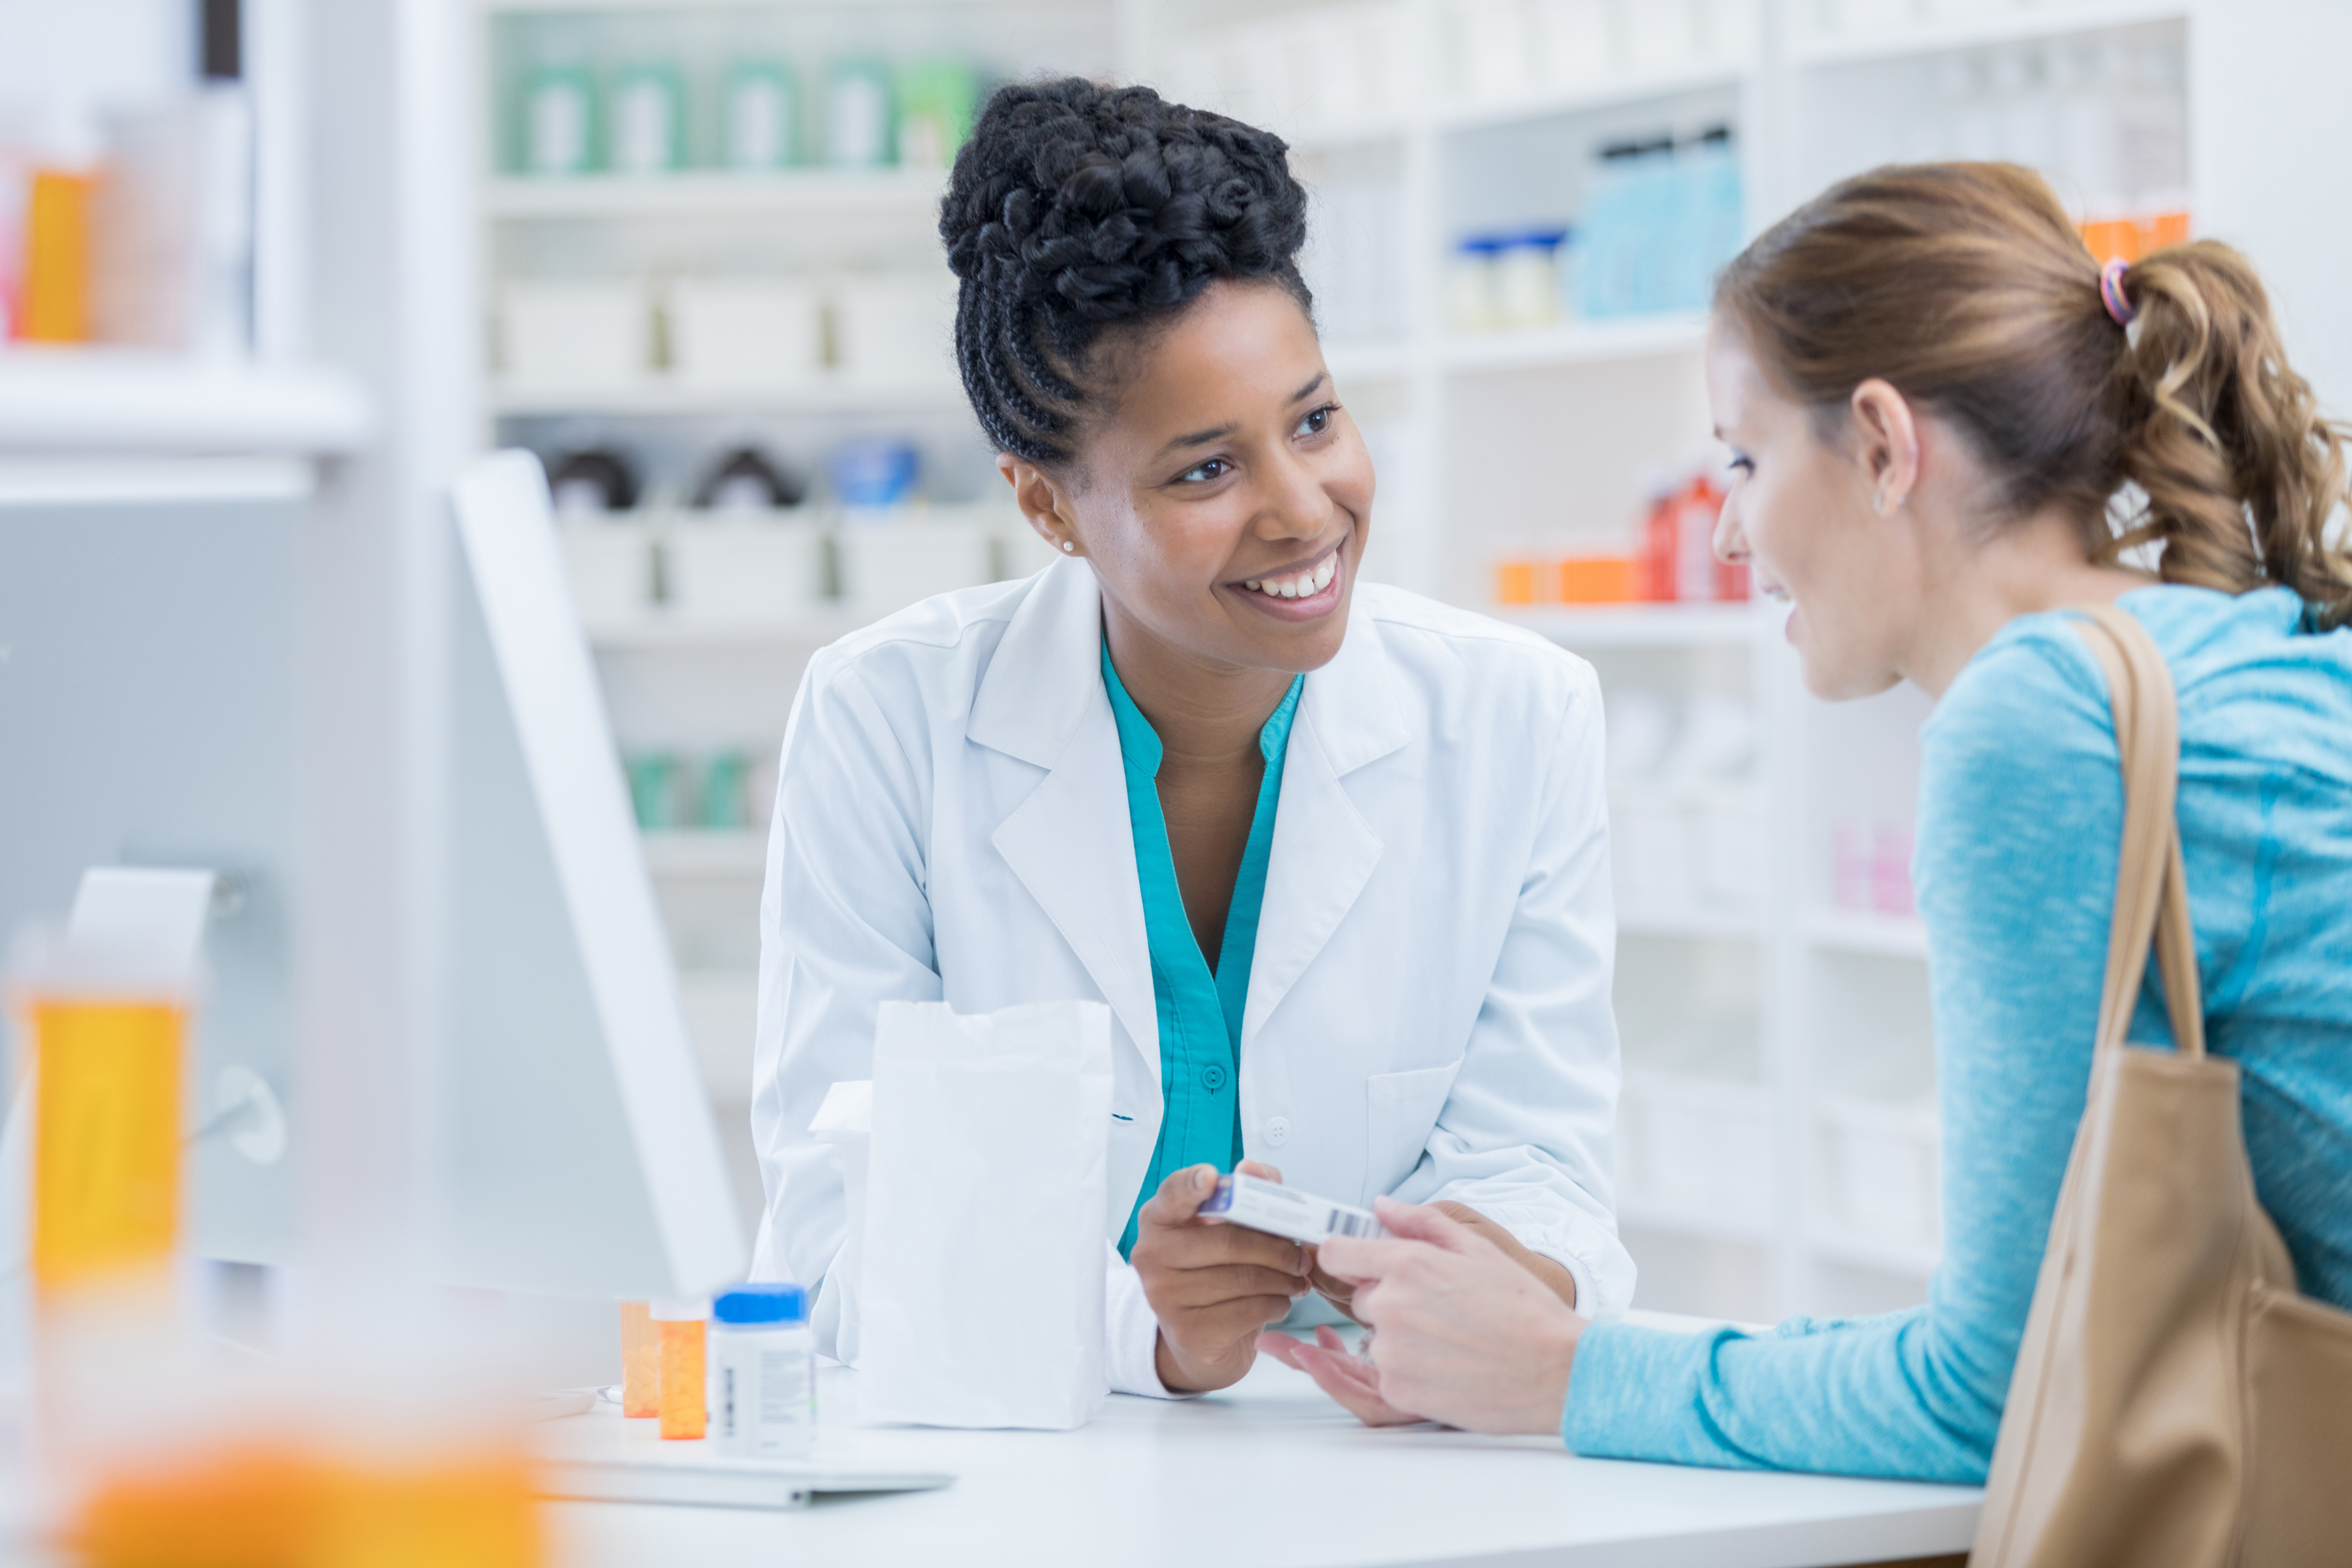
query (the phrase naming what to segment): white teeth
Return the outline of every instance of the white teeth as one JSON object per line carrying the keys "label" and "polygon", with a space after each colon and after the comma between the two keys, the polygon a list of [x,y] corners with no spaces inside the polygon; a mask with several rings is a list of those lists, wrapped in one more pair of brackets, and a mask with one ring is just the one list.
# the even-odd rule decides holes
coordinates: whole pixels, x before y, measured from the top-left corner
{"label": "white teeth", "polygon": [[1312,596],[1327,588],[1338,571],[1336,552],[1315,568],[1286,579],[1270,578],[1245,580],[1243,586],[1272,596],[1295,599]]}

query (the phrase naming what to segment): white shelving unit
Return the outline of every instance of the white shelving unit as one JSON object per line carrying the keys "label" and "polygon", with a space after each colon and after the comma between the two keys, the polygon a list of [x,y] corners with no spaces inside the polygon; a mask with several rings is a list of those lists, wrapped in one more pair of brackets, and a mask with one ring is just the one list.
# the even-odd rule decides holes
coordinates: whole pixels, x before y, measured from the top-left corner
{"label": "white shelving unit", "polygon": [[[1328,359],[1382,476],[1371,574],[1462,604],[1487,609],[1492,560],[1529,535],[1622,548],[1644,502],[1645,469],[1683,460],[1707,435],[1702,314],[1675,313],[1510,332],[1454,332],[1442,307],[1448,246],[1475,228],[1577,216],[1593,149],[1630,135],[1732,126],[1751,234],[1831,180],[1878,162],[1962,154],[1936,84],[2023,48],[2181,47],[2192,2],[1985,5],[1974,15],[1840,32],[1833,0],[1618,0],[1617,64],[1549,80],[1533,0],[967,0],[938,15],[1056,15],[1070,45],[1033,48],[1023,66],[1116,73],[1283,132],[1327,237],[1341,204],[1358,200],[1349,257],[1310,248],[1310,279],[1328,310]],[[1906,692],[1834,709],[1806,697],[1777,611],[1740,605],[1521,607],[1506,616],[1592,659],[1618,724],[1638,710],[1747,714],[1757,739],[1742,762],[1679,777],[1672,755],[1612,784],[1621,875],[1619,1009],[1627,1064],[1619,1207],[1649,1305],[1744,1319],[1880,1310],[1921,1299],[1939,1247],[1925,941],[1916,919],[1843,905],[1908,906],[1905,858],[1924,703]],[[933,256],[937,174],[794,173],[537,181],[485,172],[477,195],[489,280],[610,269],[674,276],[713,256],[811,273]],[[625,746],[776,737],[806,655],[862,618],[841,608],[714,621],[651,605],[591,622]],[[680,428],[841,431],[888,416],[961,428],[961,400],[946,383],[709,395],[661,384],[559,397],[500,388],[486,371],[482,402],[505,437],[632,431],[675,457]],[[740,1094],[751,1008],[749,963],[762,846],[753,831],[652,836],[646,848],[678,948],[716,1095]],[[502,21],[615,9],[604,1],[484,0],[487,58]],[[1527,28],[1526,63],[1465,42],[1472,22]],[[1836,856],[1874,858],[1861,897]],[[1342,310],[1347,278],[1374,291]]]}
{"label": "white shelving unit", "polygon": [[364,394],[352,378],[324,369],[265,365],[244,360],[213,361],[103,348],[34,349],[19,347],[0,352],[0,452],[243,457],[333,455],[353,451],[372,435],[373,415]]}

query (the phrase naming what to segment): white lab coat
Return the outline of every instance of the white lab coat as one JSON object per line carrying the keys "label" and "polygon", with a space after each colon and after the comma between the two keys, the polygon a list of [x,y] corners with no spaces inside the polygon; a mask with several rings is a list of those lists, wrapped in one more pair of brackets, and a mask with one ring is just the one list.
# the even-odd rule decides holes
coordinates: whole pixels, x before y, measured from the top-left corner
{"label": "white lab coat", "polygon": [[[1307,1192],[1363,1205],[1378,1194],[1469,1203],[1571,1272],[1585,1313],[1622,1310],[1635,1273],[1614,1231],[1610,1142],[1621,1072],[1611,997],[1613,943],[1599,689],[1589,665],[1535,636],[1385,586],[1359,583],[1341,652],[1307,679],[1289,742],[1237,1062],[1244,1149]],[[1101,604],[1090,566],[1066,559],[1024,580],[931,598],[823,650],[809,665],[785,735],[765,881],[752,1122],[767,1193],[754,1274],[817,1284],[820,1334],[838,1319],[840,1289],[829,1271],[845,1231],[840,1165],[805,1130],[832,1082],[867,1079],[879,1003],[944,1000],[966,1014],[1067,997],[1108,1002],[1116,1020],[1106,1237],[1121,1234],[1155,1147],[1162,1116],[1157,1016],[1118,738],[1100,673]],[[1134,1271],[1113,1256],[1107,1321],[1112,1387],[1163,1394],[1154,1369],[1155,1321]]]}

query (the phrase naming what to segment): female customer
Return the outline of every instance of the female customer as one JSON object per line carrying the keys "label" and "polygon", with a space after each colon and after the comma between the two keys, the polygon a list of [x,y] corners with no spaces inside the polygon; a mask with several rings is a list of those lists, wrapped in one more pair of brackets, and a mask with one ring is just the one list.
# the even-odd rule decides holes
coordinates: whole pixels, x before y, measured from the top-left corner
{"label": "female customer", "polygon": [[840,1173],[803,1131],[833,1081],[866,1079],[880,1002],[942,999],[966,1013],[1066,997],[1106,1000],[1116,1016],[1111,1183],[1108,1361],[1116,1388],[1154,1394],[1222,1387],[1248,1370],[1260,1330],[1311,1288],[1311,1263],[1293,1243],[1193,1218],[1215,1173],[1254,1156],[1324,1197],[1445,1199],[1554,1300],[1604,1310],[1629,1298],[1632,1269],[1613,1234],[1607,1142],[1618,1081],[1598,695],[1588,667],[1515,630],[1359,581],[1373,515],[1371,464],[1322,359],[1297,265],[1306,204],[1276,137],[1131,89],[1070,81],[1000,90],[959,157],[940,227],[961,287],[955,341],[966,389],[1021,511],[1063,559],[1029,580],[934,598],[820,653],[804,679],[784,745],[763,908],[754,1121],[769,1196],[757,1270],[821,1285],[816,1326],[832,1350],[848,1309],[834,1264],[845,1234]]}
{"label": "female customer", "polygon": [[[2341,440],[2286,362],[2260,283],[2240,255],[2209,241],[2101,271],[2041,178],[2004,164],[1883,169],[1837,185],[1762,237],[1719,281],[1706,364],[1714,416],[1738,468],[1717,544],[1782,600],[1811,689],[1836,700],[1912,680],[1938,701],[1923,734],[1916,881],[1928,942],[1944,1133],[1945,1256],[1924,1308],[1863,1320],[1687,1337],[1596,1323],[1519,1288],[1470,1237],[1425,1211],[1397,1211],[1390,1226],[1420,1241],[1330,1245],[1323,1265],[1360,1282],[1355,1311],[1378,1329],[1374,1373],[1324,1348],[1270,1345],[1371,1420],[1412,1412],[1487,1430],[1560,1431],[1579,1453],[1731,1466],[1765,1466],[1972,1482],[1984,1478],[2087,1085],[2117,865],[2122,795],[2105,682],[2062,606],[2109,601],[2140,619],[2165,654],[2178,689],[2182,745],[2179,811],[2211,1046],[2242,1070],[2244,1130],[2259,1198],[2284,1236],[2305,1293],[2352,1306],[2352,562],[2326,532],[2347,491]],[[2131,1038],[2170,1041],[2152,965]]]}

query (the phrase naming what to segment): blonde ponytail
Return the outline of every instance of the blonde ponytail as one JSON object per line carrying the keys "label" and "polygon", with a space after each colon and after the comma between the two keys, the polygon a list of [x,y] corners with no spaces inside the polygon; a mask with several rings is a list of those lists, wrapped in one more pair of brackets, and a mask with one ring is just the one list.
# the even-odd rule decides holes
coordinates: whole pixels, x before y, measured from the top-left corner
{"label": "blonde ponytail", "polygon": [[2147,497],[2146,510],[2116,542],[2116,552],[2155,542],[2164,579],[2238,593],[2272,583],[2294,588],[2327,626],[2352,621],[2352,558],[2325,537],[2347,495],[2346,430],[2320,416],[2309,385],[2288,364],[2260,278],[2242,255],[2219,242],[2205,241],[2160,250],[2123,272],[2122,289],[2135,314],[2126,355],[2130,375],[2120,457],[2124,473]]}
{"label": "blonde ponytail", "polygon": [[[2120,315],[2107,304],[2098,268],[2049,184],[2032,171],[2004,163],[1888,166],[1839,183],[1769,229],[1727,267],[1716,287],[1717,311],[1739,329],[1768,376],[1812,410],[1824,439],[1839,439],[1853,387],[1875,376],[1969,432],[1997,487],[1995,511],[2016,518],[2055,505],[2078,521],[2086,551],[2102,561],[2152,544],[2162,578],[2237,593],[2273,584],[2294,588],[2326,626],[2352,622],[2352,557],[2325,536],[2347,498],[2346,430],[2320,416],[2308,384],[2289,368],[2260,281],[2242,255],[2210,240],[2162,250],[2122,273]],[[2128,484],[2146,495],[2145,510],[2116,526],[2109,510]]]}

